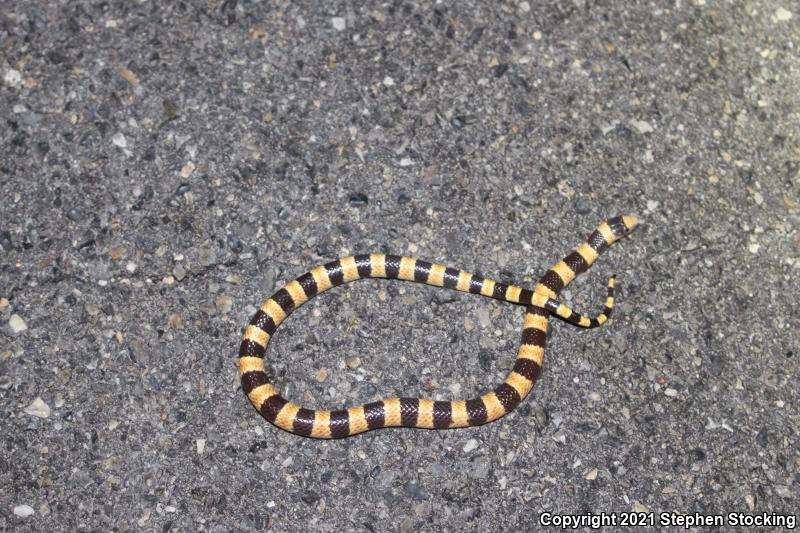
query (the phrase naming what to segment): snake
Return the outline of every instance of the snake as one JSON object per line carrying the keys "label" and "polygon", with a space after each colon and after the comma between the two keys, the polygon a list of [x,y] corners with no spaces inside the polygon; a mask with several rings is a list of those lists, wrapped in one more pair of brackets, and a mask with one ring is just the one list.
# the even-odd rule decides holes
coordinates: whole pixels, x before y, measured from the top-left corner
{"label": "snake", "polygon": [[[297,435],[321,439],[342,438],[385,427],[403,427],[433,429],[465,428],[492,422],[511,412],[530,392],[540,373],[551,314],[582,328],[595,328],[608,321],[614,306],[615,276],[609,278],[605,307],[601,314],[591,317],[576,312],[558,300],[559,293],[579,275],[585,272],[612,244],[630,233],[638,224],[637,216],[624,215],[611,218],[599,225],[580,246],[548,269],[532,290],[495,281],[476,274],[411,257],[378,253],[347,256],[318,266],[286,284],[263,303],[245,328],[239,351],[239,371],[243,391],[256,410],[268,421],[279,428]],[[352,407],[333,410],[312,409],[300,406],[282,397],[265,370],[266,348],[276,329],[290,313],[315,296],[342,284],[365,278],[395,279],[420,283],[493,298],[525,307],[521,339],[514,365],[503,383],[479,397],[467,400],[445,401],[406,397],[379,400]]]}

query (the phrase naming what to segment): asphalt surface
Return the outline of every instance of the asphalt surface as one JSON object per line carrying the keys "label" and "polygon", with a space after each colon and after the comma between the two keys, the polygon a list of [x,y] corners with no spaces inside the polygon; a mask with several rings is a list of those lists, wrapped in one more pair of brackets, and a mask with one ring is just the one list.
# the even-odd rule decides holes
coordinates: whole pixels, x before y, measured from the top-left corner
{"label": "asphalt surface", "polygon": [[[638,511],[658,513],[797,513],[800,464],[798,410],[800,255],[800,8],[790,0],[632,2],[622,1],[463,3],[228,2],[3,2],[0,17],[0,529],[7,531],[484,531],[537,529],[541,514]],[[489,426],[449,431],[386,429],[340,441],[314,441],[277,430],[257,414],[240,391],[236,360],[240,333],[259,303],[286,282],[320,263],[348,254],[378,251],[412,255],[529,286],[609,216],[635,212],[644,223],[563,293],[565,301],[590,313],[601,308],[606,276],[620,274],[617,315],[606,327],[587,332],[556,320],[540,380],[518,410]],[[473,397],[499,384],[513,365],[523,310],[510,304],[415,284],[370,279],[330,291],[301,308],[280,328],[269,348],[269,365],[284,396],[306,406],[335,408],[398,395],[451,399]]]}

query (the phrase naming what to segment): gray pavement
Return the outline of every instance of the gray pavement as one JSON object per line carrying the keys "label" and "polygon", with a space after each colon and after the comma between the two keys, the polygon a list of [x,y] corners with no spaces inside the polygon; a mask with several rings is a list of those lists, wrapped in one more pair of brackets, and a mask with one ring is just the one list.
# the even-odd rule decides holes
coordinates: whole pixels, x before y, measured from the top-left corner
{"label": "gray pavement", "polygon": [[[0,24],[0,529],[7,531],[484,531],[537,529],[541,514],[620,512],[769,514],[797,512],[800,464],[798,403],[800,259],[800,7],[791,0],[731,2],[714,0],[517,2],[226,2],[2,2]],[[451,431],[388,429],[338,441],[314,441],[277,430],[255,412],[240,390],[236,361],[240,332],[260,302],[287,281],[318,264],[347,254],[379,251],[412,255],[529,286],[602,221],[620,213],[636,213],[644,223],[563,294],[566,301],[587,313],[600,309],[607,275],[620,273],[617,316],[605,327],[587,332],[556,320],[539,382],[517,411],[487,426]],[[513,364],[523,314],[520,308],[482,298],[409,283],[369,280],[332,290],[298,310],[279,330],[269,350],[269,365],[285,397],[309,406],[335,408],[398,395],[451,399],[472,397],[500,383]]]}

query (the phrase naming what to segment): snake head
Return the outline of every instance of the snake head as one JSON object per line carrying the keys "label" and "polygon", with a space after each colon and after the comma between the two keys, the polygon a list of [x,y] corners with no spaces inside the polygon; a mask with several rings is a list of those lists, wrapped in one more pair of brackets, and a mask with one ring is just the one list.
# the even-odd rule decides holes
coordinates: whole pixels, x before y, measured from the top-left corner
{"label": "snake head", "polygon": [[634,215],[624,215],[615,217],[607,221],[608,224],[616,239],[618,239],[632,232],[638,224],[638,218]]}

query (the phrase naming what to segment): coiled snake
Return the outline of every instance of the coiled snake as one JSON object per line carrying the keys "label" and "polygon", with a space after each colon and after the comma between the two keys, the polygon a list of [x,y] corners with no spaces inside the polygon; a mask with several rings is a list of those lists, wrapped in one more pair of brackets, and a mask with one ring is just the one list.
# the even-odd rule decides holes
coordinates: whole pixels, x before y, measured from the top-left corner
{"label": "coiled snake", "polygon": [[[549,316],[553,314],[581,327],[592,328],[603,324],[610,316],[614,303],[614,277],[609,279],[607,301],[603,313],[593,318],[579,314],[557,301],[558,294],[578,275],[586,271],[610,245],[632,231],[638,223],[636,216],[619,216],[604,222],[574,251],[551,267],[532,290],[504,284],[467,272],[409,257],[379,254],[349,256],[319,266],[290,282],[265,301],[246,327],[239,353],[239,365],[242,387],[252,404],[269,422],[291,433],[318,438],[342,438],[378,428],[398,426],[437,429],[468,427],[494,421],[514,409],[528,394],[538,376],[543,359]],[[334,411],[306,409],[284,399],[269,381],[264,364],[266,346],[277,328],[292,311],[316,295],[341,284],[367,277],[407,280],[477,294],[526,306],[521,341],[514,367],[502,384],[478,398],[459,401],[438,401],[416,398],[394,398]]]}

